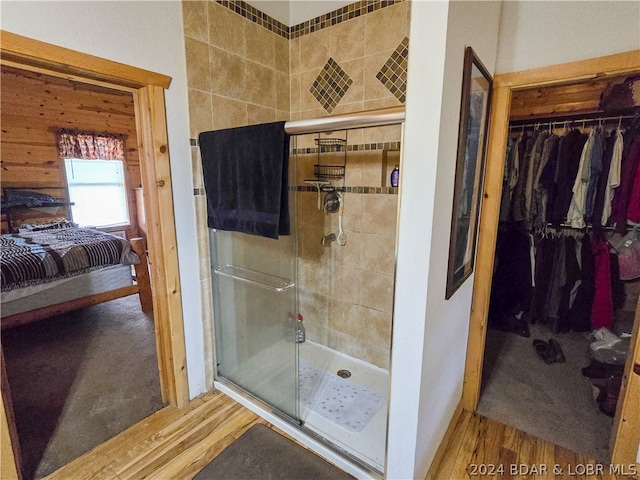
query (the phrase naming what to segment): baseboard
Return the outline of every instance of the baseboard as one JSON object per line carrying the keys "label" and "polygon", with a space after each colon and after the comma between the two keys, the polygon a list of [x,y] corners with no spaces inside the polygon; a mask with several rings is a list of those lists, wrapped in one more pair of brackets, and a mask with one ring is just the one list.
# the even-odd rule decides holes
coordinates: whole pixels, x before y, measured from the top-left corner
{"label": "baseboard", "polygon": [[457,424],[464,410],[462,398],[454,411],[454,412],[444,436],[436,453],[430,467],[425,480],[437,480],[435,476],[438,471],[444,457],[447,452],[449,445],[451,441]]}

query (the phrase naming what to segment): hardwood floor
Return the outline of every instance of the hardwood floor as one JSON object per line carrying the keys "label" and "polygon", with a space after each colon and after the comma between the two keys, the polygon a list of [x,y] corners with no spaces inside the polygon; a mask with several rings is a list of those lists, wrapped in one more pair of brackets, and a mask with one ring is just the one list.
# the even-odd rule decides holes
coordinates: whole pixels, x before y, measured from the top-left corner
{"label": "hardwood floor", "polygon": [[[167,408],[155,414],[50,475],[46,480],[91,479],[190,479],[238,437],[254,424],[262,422],[282,434],[282,432],[220,392],[210,392],[192,401],[181,409]],[[610,475],[608,466],[599,472],[581,474],[581,467],[598,469],[597,464],[583,457],[494,421],[478,415],[463,412],[456,425],[446,454],[441,463],[429,477],[438,480],[454,480],[482,478],[503,479],[529,479],[543,478],[582,480],[631,478],[620,475]],[[535,466],[546,466],[547,474],[524,473],[524,468],[530,470]],[[564,470],[561,475],[554,475],[553,468],[556,463]],[[524,465],[523,471],[511,472],[511,465]],[[500,465],[504,465],[504,473],[499,473]]]}
{"label": "hardwood floor", "polygon": [[439,466],[434,466],[435,470],[427,478],[437,480],[482,479],[500,480],[505,479],[521,480],[546,479],[598,480],[637,478],[636,465],[614,466],[604,465],[558,446],[477,414],[464,411],[460,416],[445,454]]}

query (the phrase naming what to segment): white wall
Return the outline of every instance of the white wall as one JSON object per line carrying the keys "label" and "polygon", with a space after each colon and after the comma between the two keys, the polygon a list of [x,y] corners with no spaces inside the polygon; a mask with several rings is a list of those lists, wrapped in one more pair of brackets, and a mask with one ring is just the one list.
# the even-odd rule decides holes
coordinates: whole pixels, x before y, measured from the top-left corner
{"label": "white wall", "polygon": [[449,301],[445,300],[445,293],[456,157],[464,49],[470,44],[489,71],[493,73],[496,57],[501,3],[492,1],[414,2],[411,8],[411,21],[406,123],[402,169],[402,182],[392,364],[392,390],[390,416],[388,479],[424,478],[461,397],[466,353],[473,277],[469,277]]}
{"label": "white wall", "polygon": [[633,50],[640,48],[640,1],[545,1],[504,1],[502,16],[496,73],[503,73],[586,59]]}
{"label": "white wall", "polygon": [[194,201],[189,141],[186,66],[181,6],[180,1],[85,1],[81,2],[35,1],[4,1],[0,3],[0,28],[13,33],[171,76],[173,80],[169,89],[165,92],[170,155],[171,163],[184,317],[190,397],[194,397],[204,391],[204,360],[201,315],[200,285],[198,280],[199,262],[197,254]]}

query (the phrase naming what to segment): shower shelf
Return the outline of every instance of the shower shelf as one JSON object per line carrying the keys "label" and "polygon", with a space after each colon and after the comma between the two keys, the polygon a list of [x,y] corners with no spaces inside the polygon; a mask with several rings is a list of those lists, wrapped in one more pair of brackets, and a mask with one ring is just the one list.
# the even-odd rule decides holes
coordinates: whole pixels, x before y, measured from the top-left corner
{"label": "shower shelf", "polygon": [[296,285],[288,279],[231,265],[226,265],[218,268],[214,271],[217,275],[226,277],[276,292],[282,292]]}

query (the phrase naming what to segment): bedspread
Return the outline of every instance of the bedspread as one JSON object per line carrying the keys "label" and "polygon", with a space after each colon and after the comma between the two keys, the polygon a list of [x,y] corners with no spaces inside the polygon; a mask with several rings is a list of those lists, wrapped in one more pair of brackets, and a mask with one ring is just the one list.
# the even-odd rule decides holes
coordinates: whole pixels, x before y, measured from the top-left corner
{"label": "bedspread", "polygon": [[139,264],[139,258],[131,249],[129,242],[125,239],[96,230],[76,227],[51,230],[2,235],[0,247],[1,279],[1,290],[7,291],[23,287],[52,281],[83,273],[106,266],[121,264]]}

